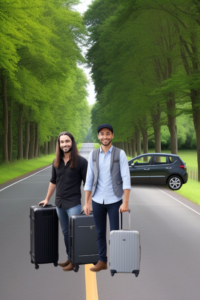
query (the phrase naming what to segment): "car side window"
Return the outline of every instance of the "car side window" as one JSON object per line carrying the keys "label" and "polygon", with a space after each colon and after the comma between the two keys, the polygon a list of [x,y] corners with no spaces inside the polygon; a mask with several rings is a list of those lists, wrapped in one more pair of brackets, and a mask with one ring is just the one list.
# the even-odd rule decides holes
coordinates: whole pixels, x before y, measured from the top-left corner
{"label": "car side window", "polygon": [[167,164],[169,163],[168,156],[156,156],[155,154],[154,159],[154,164],[158,165]]}
{"label": "car side window", "polygon": [[175,158],[173,157],[169,157],[169,163],[173,163],[175,160]]}
{"label": "car side window", "polygon": [[138,158],[137,158],[132,161],[132,164],[134,164],[134,166],[138,166],[149,165],[151,160],[151,156],[142,156]]}

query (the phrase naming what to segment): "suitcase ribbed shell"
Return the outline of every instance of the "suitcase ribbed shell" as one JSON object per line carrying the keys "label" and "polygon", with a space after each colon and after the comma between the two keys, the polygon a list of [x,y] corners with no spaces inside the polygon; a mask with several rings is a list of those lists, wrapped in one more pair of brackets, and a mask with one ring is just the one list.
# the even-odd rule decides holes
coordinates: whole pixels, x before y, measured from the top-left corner
{"label": "suitcase ribbed shell", "polygon": [[137,231],[123,230],[115,230],[110,232],[110,269],[117,272],[130,273],[128,272],[132,273],[135,271],[139,271],[140,269],[140,258],[141,254],[140,239],[139,232]]}

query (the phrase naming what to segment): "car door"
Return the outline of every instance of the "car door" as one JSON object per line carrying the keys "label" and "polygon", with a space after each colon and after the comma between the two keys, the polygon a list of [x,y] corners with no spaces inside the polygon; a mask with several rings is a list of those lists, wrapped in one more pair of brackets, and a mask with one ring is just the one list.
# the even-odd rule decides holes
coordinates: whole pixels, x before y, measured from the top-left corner
{"label": "car door", "polygon": [[150,168],[149,168],[151,160],[151,156],[143,155],[140,156],[135,158],[131,161],[129,165],[131,181],[131,184],[150,184],[149,175]]}
{"label": "car door", "polygon": [[150,181],[153,184],[166,184],[167,176],[168,178],[169,168],[171,168],[171,167],[169,163],[169,157],[166,155],[157,155],[155,154],[152,159],[152,164],[149,171]]}

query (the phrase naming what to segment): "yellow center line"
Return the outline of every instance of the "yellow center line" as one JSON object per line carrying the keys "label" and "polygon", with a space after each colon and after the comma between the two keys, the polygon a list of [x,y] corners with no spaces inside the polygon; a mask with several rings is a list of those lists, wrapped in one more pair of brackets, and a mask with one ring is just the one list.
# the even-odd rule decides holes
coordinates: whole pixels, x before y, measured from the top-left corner
{"label": "yellow center line", "polygon": [[85,265],[85,277],[86,295],[86,300],[98,300],[98,291],[97,286],[96,273],[91,271],[90,272],[90,268],[94,266],[93,264],[89,264]]}

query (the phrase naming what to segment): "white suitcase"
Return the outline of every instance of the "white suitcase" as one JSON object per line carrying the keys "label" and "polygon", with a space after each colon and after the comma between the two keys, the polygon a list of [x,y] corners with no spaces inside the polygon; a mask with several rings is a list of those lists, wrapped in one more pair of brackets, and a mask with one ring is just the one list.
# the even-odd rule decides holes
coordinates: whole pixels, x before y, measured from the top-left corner
{"label": "white suitcase", "polygon": [[134,273],[136,277],[139,275],[140,267],[141,253],[140,236],[138,231],[134,231],[130,230],[131,226],[130,221],[130,209],[129,211],[129,230],[122,229],[122,219],[121,222],[121,230],[114,230],[110,232],[110,268],[111,276],[114,276],[115,273]]}

